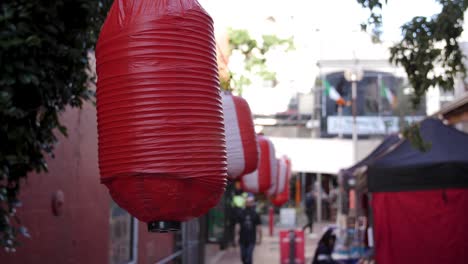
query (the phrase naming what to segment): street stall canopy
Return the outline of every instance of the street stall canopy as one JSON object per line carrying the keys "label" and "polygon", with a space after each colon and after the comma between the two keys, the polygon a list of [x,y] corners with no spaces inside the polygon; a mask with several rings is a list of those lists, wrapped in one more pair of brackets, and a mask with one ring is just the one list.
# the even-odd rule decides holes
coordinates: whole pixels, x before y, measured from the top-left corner
{"label": "street stall canopy", "polygon": [[372,206],[376,260],[378,264],[403,263],[468,263],[468,224],[468,179],[468,135],[459,131],[452,127],[444,125],[440,120],[428,119],[421,123],[421,135],[424,140],[431,144],[430,150],[422,152],[413,148],[408,140],[402,140],[386,154],[369,165],[367,170],[368,188],[372,195],[371,202]]}
{"label": "street stall canopy", "polygon": [[[340,184],[343,188],[342,193],[340,212],[346,215],[349,213],[350,206],[354,208],[355,204],[356,203],[351,201],[353,196],[351,193],[351,191],[354,195],[356,190],[361,193],[367,189],[367,180],[366,173],[367,166],[382,156],[391,149],[396,146],[399,141],[403,140],[396,134],[391,134],[384,139],[370,154],[349,168],[340,170],[339,174]],[[359,198],[359,204],[362,204],[360,196]]]}
{"label": "street stall canopy", "polygon": [[351,178],[355,175],[354,172],[358,169],[364,166],[366,166],[370,164],[377,159],[386,153],[390,148],[396,144],[401,140],[398,134],[391,134],[384,139],[381,144],[376,147],[370,154],[360,161],[354,165],[346,169],[341,170],[340,173],[341,174],[347,179]]}
{"label": "street stall canopy", "polygon": [[422,190],[446,188],[468,187],[468,134],[462,132],[450,126],[446,126],[440,120],[432,119],[427,119],[421,123],[420,133],[425,142],[430,143],[430,148],[427,152],[422,152],[414,148],[408,140],[401,140],[396,147],[385,155],[371,163],[368,169],[368,187],[371,192],[397,191],[414,190]]}

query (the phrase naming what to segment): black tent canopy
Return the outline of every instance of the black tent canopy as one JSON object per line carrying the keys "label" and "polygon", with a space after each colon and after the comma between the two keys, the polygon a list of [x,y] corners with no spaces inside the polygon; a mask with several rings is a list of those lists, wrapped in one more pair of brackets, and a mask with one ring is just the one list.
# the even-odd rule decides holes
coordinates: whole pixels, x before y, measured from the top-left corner
{"label": "black tent canopy", "polygon": [[368,188],[370,192],[421,190],[449,188],[459,188],[468,187],[468,134],[462,132],[452,127],[444,125],[440,120],[430,118],[425,120],[421,124],[421,135],[424,140],[431,143],[431,147],[429,151],[425,152],[420,151],[411,146],[410,142],[406,139],[399,142],[390,150],[385,154],[369,163],[367,172],[368,180]]}
{"label": "black tent canopy", "polygon": [[344,176],[347,181],[350,178],[355,178],[355,172],[360,168],[364,166],[368,166],[369,165],[382,156],[391,149],[395,145],[402,140],[397,134],[392,134],[386,137],[385,137],[381,144],[376,147],[370,154],[360,161],[351,167],[341,170],[340,174]]}
{"label": "black tent canopy", "polygon": [[[399,142],[403,139],[399,138],[398,134],[392,134],[384,138],[384,139],[369,155],[357,163],[350,167],[346,169],[342,169],[339,173],[340,183],[346,192],[350,189],[354,189],[358,191],[365,191],[366,189],[367,182],[365,173],[363,173],[369,164],[370,164],[383,155],[395,146]],[[341,213],[345,214],[349,214],[349,198],[348,194],[341,194]]]}

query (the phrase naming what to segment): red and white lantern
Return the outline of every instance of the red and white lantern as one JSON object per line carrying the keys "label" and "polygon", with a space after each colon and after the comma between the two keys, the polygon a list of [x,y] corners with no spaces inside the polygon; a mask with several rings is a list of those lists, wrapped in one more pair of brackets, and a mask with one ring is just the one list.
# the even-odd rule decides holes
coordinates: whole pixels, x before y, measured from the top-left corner
{"label": "red and white lantern", "polygon": [[258,169],[251,173],[242,176],[241,180],[242,188],[246,191],[253,193],[264,193],[268,191],[271,185],[271,179],[276,177],[277,171],[277,167],[276,156],[274,146],[272,142],[267,138],[262,135],[258,135],[257,138],[260,150],[260,158],[259,162]]}
{"label": "red and white lantern", "polygon": [[196,0],[170,1],[148,0],[115,1],[102,28],[96,50],[98,80],[97,87],[97,100],[99,147],[99,163],[102,181],[108,188],[115,202],[141,221],[146,222],[151,232],[178,230],[181,222],[204,214],[217,204],[224,191],[227,172],[225,137],[221,98],[220,94],[213,21]]}
{"label": "red and white lantern", "polygon": [[270,188],[267,193],[269,196],[273,196],[278,194],[284,190],[286,182],[287,172],[287,168],[286,161],[281,158],[276,160],[277,162],[277,169],[276,178],[272,178],[271,184]]}
{"label": "red and white lantern", "polygon": [[235,96],[227,92],[223,92],[222,95],[223,108],[226,137],[227,158],[228,166],[228,177],[231,179],[237,179],[242,175],[250,173],[256,170],[258,165],[259,153],[256,134],[250,108],[246,100],[238,96]]}
{"label": "red and white lantern", "polygon": [[289,192],[290,186],[289,182],[292,174],[291,164],[290,160],[286,157],[284,157],[280,159],[282,165],[283,165],[282,169],[280,169],[280,174],[282,174],[279,178],[283,178],[284,180],[284,186],[281,182],[278,189],[277,188],[277,193],[270,197],[270,201],[276,206],[281,206],[286,203],[289,199]]}

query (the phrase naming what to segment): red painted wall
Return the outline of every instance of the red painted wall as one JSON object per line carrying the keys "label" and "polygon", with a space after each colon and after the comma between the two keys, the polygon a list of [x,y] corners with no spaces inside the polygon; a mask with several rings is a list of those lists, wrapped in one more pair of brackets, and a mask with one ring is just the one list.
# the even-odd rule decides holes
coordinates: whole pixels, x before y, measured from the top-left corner
{"label": "red painted wall", "polygon": [[[109,263],[109,229],[110,197],[104,185],[100,184],[97,156],[97,143],[96,110],[92,105],[87,104],[80,110],[75,109],[67,111],[62,117],[63,122],[68,128],[68,138],[61,137],[55,151],[56,159],[49,159],[49,173],[37,175],[32,173],[22,185],[21,197],[23,205],[18,214],[23,224],[28,228],[32,239],[20,238],[21,245],[14,254],[8,254],[0,249],[0,264],[44,263],[71,264],[77,263],[98,264]],[[147,234],[145,223],[139,223],[139,242],[138,263],[151,263],[173,253],[173,234]],[[53,194],[58,190],[63,190],[65,197],[62,215],[54,217],[51,206]]]}

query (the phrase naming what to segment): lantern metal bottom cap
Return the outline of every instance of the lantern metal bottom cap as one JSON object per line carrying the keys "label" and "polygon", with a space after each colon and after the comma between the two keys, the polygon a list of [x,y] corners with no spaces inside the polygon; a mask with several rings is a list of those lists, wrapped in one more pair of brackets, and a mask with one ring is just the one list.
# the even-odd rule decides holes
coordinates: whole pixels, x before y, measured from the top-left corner
{"label": "lantern metal bottom cap", "polygon": [[179,231],[181,228],[181,222],[173,221],[151,221],[153,222],[148,222],[148,231],[151,232],[161,233],[174,232]]}

